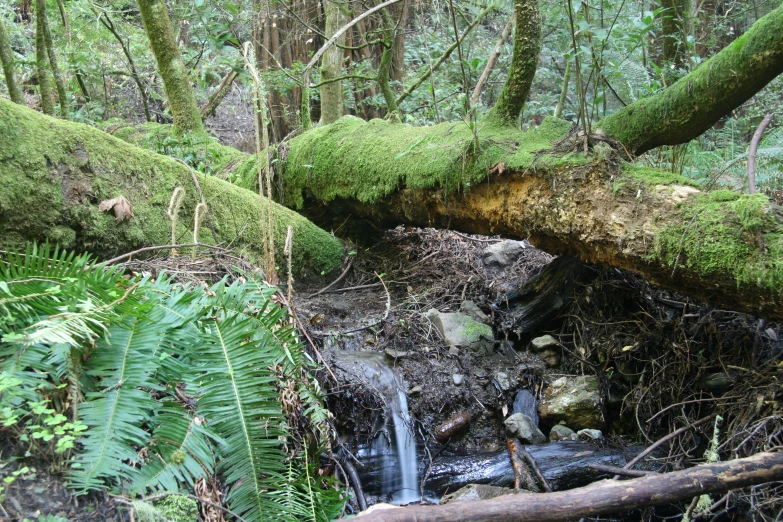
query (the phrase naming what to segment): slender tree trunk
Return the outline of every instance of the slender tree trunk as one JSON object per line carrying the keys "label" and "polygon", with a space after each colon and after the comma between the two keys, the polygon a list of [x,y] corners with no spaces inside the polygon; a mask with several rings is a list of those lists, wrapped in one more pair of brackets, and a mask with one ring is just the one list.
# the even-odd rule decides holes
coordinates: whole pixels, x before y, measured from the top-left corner
{"label": "slender tree trunk", "polygon": [[63,119],[68,119],[69,115],[69,103],[65,88],[64,80],[60,72],[51,34],[49,26],[45,0],[37,0],[37,9],[40,13],[48,58],[52,71],[60,105],[60,114]]}
{"label": "slender tree trunk", "polygon": [[173,32],[171,23],[167,10],[165,0],[138,0],[141,16],[152,50],[157,62],[174,120],[174,125],[180,132],[204,132],[204,128],[193,90]]}
{"label": "slender tree trunk", "polygon": [[744,34],[692,72],[658,94],[638,101],[625,107],[600,121],[596,126],[625,145],[628,151],[637,155],[662,145],[674,145],[687,142],[703,133],[724,115],[729,113],[783,72],[783,4],[760,19]]}
{"label": "slender tree trunk", "polygon": [[217,88],[210,96],[207,102],[201,107],[200,112],[203,120],[206,120],[209,116],[214,115],[216,109],[231,90],[232,87],[235,80],[238,76],[238,70],[232,69]]}
{"label": "slender tree trunk", "polygon": [[392,66],[390,75],[392,80],[401,82],[404,78],[405,66],[404,62],[405,46],[405,30],[408,24],[410,13],[411,0],[404,0],[402,4],[397,7],[395,14],[397,29],[394,41],[394,50]]}
{"label": "slender tree trunk", "polygon": [[24,96],[16,77],[14,52],[13,53],[5,26],[4,21],[0,17],[0,60],[3,70],[10,97],[13,102],[24,106]]}
{"label": "slender tree trunk", "polygon": [[512,61],[505,84],[497,102],[487,117],[492,121],[507,125],[517,125],[532,84],[535,74],[542,45],[542,38],[541,17],[539,9],[539,0],[514,0],[516,27]]}
{"label": "slender tree trunk", "polygon": [[55,113],[55,104],[51,73],[48,66],[49,59],[46,46],[45,25],[45,11],[40,9],[36,9],[36,57],[37,71],[41,104],[41,108],[44,113],[53,116]]}
{"label": "slender tree trunk", "polygon": [[[319,124],[324,125],[334,122],[343,115],[343,90],[341,81],[334,81],[320,87],[321,112]],[[345,34],[335,42],[335,44],[324,53],[321,65],[321,82],[340,77],[342,73],[343,51],[339,46],[345,45]],[[325,36],[329,38],[346,23],[348,18],[341,1],[324,0],[325,21]]]}
{"label": "slender tree trunk", "polygon": [[477,104],[479,101],[481,93],[485,85],[497,63],[502,47],[508,39],[513,28],[513,18],[508,21],[491,52],[486,65],[473,91],[470,102],[472,106]]}
{"label": "slender tree trunk", "polygon": [[562,111],[565,103],[570,79],[571,62],[569,59],[566,63],[561,91],[558,103],[555,110],[554,117],[559,118],[561,117]]}

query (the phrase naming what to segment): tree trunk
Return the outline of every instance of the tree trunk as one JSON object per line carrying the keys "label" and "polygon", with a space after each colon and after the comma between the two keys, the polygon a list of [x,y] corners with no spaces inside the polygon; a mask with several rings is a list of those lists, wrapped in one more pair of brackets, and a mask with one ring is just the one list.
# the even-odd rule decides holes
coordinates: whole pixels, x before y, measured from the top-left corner
{"label": "tree trunk", "polygon": [[502,91],[496,104],[487,116],[489,120],[508,125],[517,125],[532,84],[542,46],[542,39],[541,16],[539,10],[539,0],[514,0],[516,30],[515,31],[512,62]]}
{"label": "tree trunk", "polygon": [[68,119],[69,115],[69,103],[66,93],[64,81],[59,68],[51,34],[48,22],[48,16],[46,10],[46,0],[37,0],[37,9],[40,13],[48,58],[58,95],[60,107],[60,114],[63,119]]}
{"label": "tree trunk", "polygon": [[660,7],[664,9],[661,34],[663,54],[662,66],[666,72],[672,64],[678,68],[682,67],[686,58],[687,40],[686,22],[689,15],[688,10],[688,4],[689,0],[660,0]]}
{"label": "tree trunk", "polygon": [[45,31],[45,11],[40,9],[36,9],[36,61],[41,107],[44,114],[51,115],[55,115],[55,107],[54,94],[52,88],[52,76],[48,66],[48,62],[49,58],[47,50]]}
{"label": "tree trunk", "polygon": [[16,77],[15,66],[15,60],[14,55],[5,26],[4,22],[0,16],[0,63],[2,66],[10,97],[13,102],[24,106],[24,96]]}
{"label": "tree trunk", "polygon": [[[192,242],[194,208],[201,200],[190,169],[177,161],[136,147],[89,126],[51,118],[0,98],[0,162],[3,166],[3,182],[0,186],[0,241],[2,248],[19,248],[29,241],[47,241],[81,252],[92,252],[100,257],[107,258],[143,247],[170,244],[172,227],[166,213],[172,192],[180,185],[187,193],[176,224],[176,237],[179,242]],[[212,176],[198,174],[200,187],[208,206],[208,211],[220,242],[260,265],[267,205],[273,205],[275,236],[281,257],[289,224],[294,226],[293,262],[296,272],[306,269],[315,275],[339,267],[344,251],[337,240],[299,215],[251,192]],[[98,202],[121,195],[128,199],[133,207],[134,217],[126,222],[116,223],[114,217],[98,211]],[[209,227],[203,226],[200,235],[201,243],[215,243]]]}
{"label": "tree trunk", "polygon": [[[325,125],[332,123],[343,115],[343,90],[341,81],[335,81],[320,86],[321,113],[320,124]],[[342,75],[343,50],[338,47],[344,45],[346,35],[343,35],[323,55],[321,66],[321,82],[332,80]],[[333,0],[324,0],[324,8],[326,19],[325,34],[328,39],[347,22],[348,18],[341,1],[337,2]]]}
{"label": "tree trunk", "polygon": [[180,132],[204,132],[202,121],[193,90],[174,35],[166,6],[165,0],[138,0],[141,16],[152,50],[157,62],[174,120],[174,125]]}
{"label": "tree trunk", "polygon": [[369,515],[357,517],[358,522],[365,519],[377,522],[452,522],[461,521],[484,522],[511,522],[518,521],[559,522],[622,512],[684,500],[699,496],[783,479],[783,452],[773,453],[761,453],[747,458],[705,465],[660,475],[652,475],[625,481],[606,480],[581,488],[552,493],[507,495],[488,500],[469,502],[457,502],[439,506],[411,506],[400,509],[378,510]]}
{"label": "tree trunk", "polygon": [[627,106],[599,122],[597,127],[622,143],[630,153],[638,155],[662,145],[674,145],[687,142],[697,137],[712,126],[718,119],[734,110],[766,85],[783,71],[783,9],[782,5],[758,21],[743,35],[738,38],[719,53],[706,61],[695,70],[658,94]]}
{"label": "tree trunk", "polygon": [[215,114],[216,109],[231,90],[234,82],[238,76],[238,72],[236,69],[232,69],[226,76],[218,87],[210,96],[207,102],[201,107],[200,112],[203,121],[209,117]]}
{"label": "tree trunk", "polygon": [[470,100],[471,106],[475,105],[479,102],[481,93],[498,60],[502,47],[508,39],[513,28],[513,19],[510,19],[507,23],[491,52],[486,65],[475,87]]}

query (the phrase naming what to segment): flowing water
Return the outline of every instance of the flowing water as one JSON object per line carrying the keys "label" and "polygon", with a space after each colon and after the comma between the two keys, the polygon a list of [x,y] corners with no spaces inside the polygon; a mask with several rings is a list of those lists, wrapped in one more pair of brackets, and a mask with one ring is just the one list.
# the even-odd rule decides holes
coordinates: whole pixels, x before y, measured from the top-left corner
{"label": "flowing water", "polygon": [[353,363],[356,372],[365,378],[368,385],[376,390],[386,402],[384,416],[379,420],[378,433],[368,451],[372,460],[377,460],[382,471],[381,496],[387,499],[394,504],[407,504],[421,499],[416,441],[411,420],[409,415],[404,383],[397,376],[387,362],[384,354],[372,352],[349,352],[340,356],[342,363]]}

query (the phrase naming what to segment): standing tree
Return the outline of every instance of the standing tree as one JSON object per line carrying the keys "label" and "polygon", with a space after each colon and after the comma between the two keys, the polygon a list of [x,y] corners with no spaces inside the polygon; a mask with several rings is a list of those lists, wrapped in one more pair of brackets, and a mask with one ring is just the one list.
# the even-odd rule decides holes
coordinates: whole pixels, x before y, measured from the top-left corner
{"label": "standing tree", "polygon": [[175,128],[181,132],[204,132],[203,123],[187,71],[175,38],[166,6],[165,0],[138,0],[142,20],[146,32],[161,75],[166,93],[173,116]]}
{"label": "standing tree", "polygon": [[[322,85],[320,89],[321,109],[320,124],[324,125],[332,123],[343,115],[343,94],[342,83],[339,79],[342,73],[343,52],[340,47],[344,45],[345,39],[345,33],[335,41],[335,45],[331,47],[324,53],[321,65],[321,79]],[[325,33],[328,38],[339,30],[347,21],[346,9],[342,2],[333,0],[324,0],[324,8],[326,20],[325,25]]]}
{"label": "standing tree", "polygon": [[52,75],[48,67],[49,55],[47,49],[47,40],[46,35],[47,29],[47,25],[45,9],[38,8],[36,11],[36,63],[41,106],[42,111],[46,114],[50,115],[54,115],[55,111],[55,105],[54,94],[52,88]]}
{"label": "standing tree", "polygon": [[43,35],[47,57],[53,76],[58,95],[61,117],[67,120],[69,115],[69,103],[65,88],[65,84],[59,68],[57,59],[49,26],[45,0],[37,0],[37,19],[41,25],[40,26]]}
{"label": "standing tree", "polygon": [[13,102],[19,104],[24,105],[24,99],[22,91],[16,78],[14,54],[10,44],[9,38],[2,18],[0,18],[0,63],[2,66],[10,97]]}

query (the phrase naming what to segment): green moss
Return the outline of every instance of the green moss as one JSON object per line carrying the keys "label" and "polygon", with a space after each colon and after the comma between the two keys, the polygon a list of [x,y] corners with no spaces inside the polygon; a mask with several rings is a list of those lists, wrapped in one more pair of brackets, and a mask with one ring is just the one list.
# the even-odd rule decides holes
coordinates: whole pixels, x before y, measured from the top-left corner
{"label": "green moss", "polygon": [[767,198],[762,195],[741,195],[717,191],[711,194],[699,195],[683,204],[678,222],[663,227],[657,232],[653,257],[673,268],[676,263],[679,267],[691,269],[706,278],[728,274],[734,277],[739,285],[778,290],[783,287],[783,236],[780,232],[781,226],[772,213]]}
{"label": "green moss", "polygon": [[[0,244],[4,247],[19,247],[32,240],[51,240],[71,248],[109,257],[145,246],[169,244],[170,226],[166,213],[174,187],[181,186],[187,191],[179,216],[176,237],[181,242],[192,242],[193,211],[199,201],[190,170],[172,159],[138,148],[89,126],[50,118],[0,98],[0,171],[4,180],[0,187]],[[265,200],[253,193],[211,176],[199,175],[199,182],[208,204],[218,237],[222,242],[257,262],[261,258]],[[342,248],[337,240],[296,213],[272,202],[278,259],[282,261],[282,253],[288,224],[293,225],[295,269],[307,267],[317,272],[333,270],[341,262]],[[124,195],[133,206],[134,219],[116,224],[114,217],[97,209],[99,201]],[[206,243],[215,242],[205,222],[201,229],[200,240]]]}
{"label": "green moss", "polygon": [[[301,207],[305,188],[321,200],[330,201],[338,197],[353,198],[369,204],[401,188],[444,188],[448,191],[467,189],[487,179],[492,166],[501,162],[509,169],[521,171],[534,167],[535,152],[550,148],[553,142],[564,137],[570,128],[570,124],[553,118],[545,120],[539,128],[523,133],[511,127],[479,124],[480,152],[474,151],[474,135],[466,123],[450,123],[426,127],[414,127],[377,120],[367,122],[352,116],[346,116],[332,124],[311,130],[292,140],[285,169],[285,204]],[[571,156],[559,157],[549,155],[535,163],[537,167],[572,164],[582,161]]]}
{"label": "green moss", "polygon": [[194,500],[188,497],[181,495],[171,495],[156,501],[154,505],[158,512],[167,520],[174,522],[196,522],[199,518],[198,503]]}
{"label": "green moss", "polygon": [[477,343],[483,339],[490,340],[494,340],[494,334],[491,327],[483,323],[481,323],[472,319],[466,319],[462,325],[460,334],[468,339],[469,344]]}
{"label": "green moss", "polygon": [[717,202],[724,202],[735,201],[740,198],[740,194],[730,190],[722,189],[711,192],[708,196],[710,201]]}
{"label": "green moss", "polygon": [[612,185],[612,189],[613,195],[616,195],[629,186],[634,194],[639,190],[645,187],[650,188],[659,185],[682,185],[700,188],[700,185],[695,181],[678,174],[657,170],[646,166],[633,163],[624,163],[621,170],[621,174],[614,179]]}

